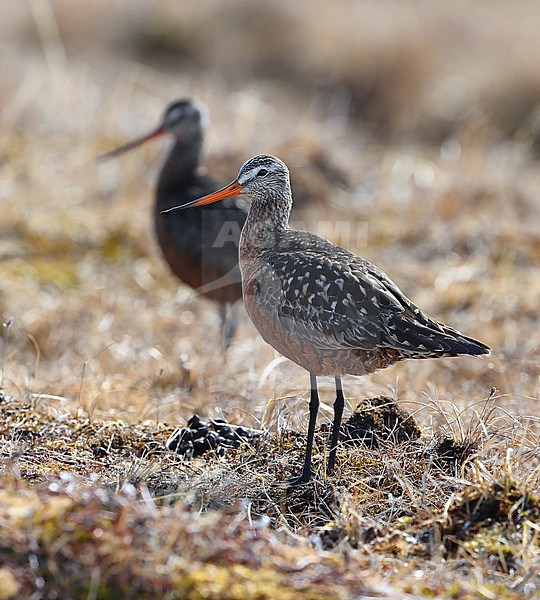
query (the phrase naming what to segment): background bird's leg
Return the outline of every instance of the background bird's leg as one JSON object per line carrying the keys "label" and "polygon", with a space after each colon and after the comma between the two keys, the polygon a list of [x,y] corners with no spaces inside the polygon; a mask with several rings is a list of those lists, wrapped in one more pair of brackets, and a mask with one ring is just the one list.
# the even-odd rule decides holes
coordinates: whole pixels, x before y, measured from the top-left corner
{"label": "background bird's leg", "polygon": [[312,477],[311,464],[311,458],[313,447],[314,436],[317,417],[319,405],[319,401],[316,376],[310,373],[310,383],[311,391],[309,409],[309,421],[308,430],[306,451],[303,468],[300,476],[292,481],[290,485],[294,485],[307,482]]}
{"label": "background bird's leg", "polygon": [[341,379],[340,377],[335,377],[336,391],[336,399],[334,405],[334,417],[330,445],[330,451],[327,466],[327,474],[331,473],[335,464],[336,453],[339,437],[340,427],[344,409],[344,398]]}
{"label": "background bird's leg", "polygon": [[229,305],[221,301],[219,305],[220,309],[221,322],[222,340],[222,347],[225,352],[228,348],[236,331],[238,325],[239,309],[239,303],[237,302],[229,306]]}

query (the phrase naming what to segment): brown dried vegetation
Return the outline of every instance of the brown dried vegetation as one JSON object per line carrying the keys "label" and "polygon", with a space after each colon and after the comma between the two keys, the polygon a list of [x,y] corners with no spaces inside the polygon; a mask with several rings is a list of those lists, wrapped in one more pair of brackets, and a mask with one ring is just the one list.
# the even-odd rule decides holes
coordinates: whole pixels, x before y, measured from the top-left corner
{"label": "brown dried vegetation", "polygon": [[[167,0],[150,3],[45,0],[14,4],[2,14],[0,45],[3,66],[0,123],[0,598],[356,598],[360,597],[523,598],[538,596],[540,564],[539,402],[540,369],[540,233],[538,8],[525,1],[435,5],[429,1],[370,3],[339,0],[334,11],[325,2],[243,1],[177,3]],[[290,491],[287,480],[299,470],[305,445],[307,375],[288,362],[280,362],[244,319],[226,359],[221,354],[216,310],[169,276],[153,240],[148,204],[163,148],[156,145],[111,164],[97,165],[93,158],[154,124],[168,100],[189,95],[207,103],[212,119],[208,134],[208,163],[213,172],[229,180],[248,156],[265,151],[280,155],[291,167],[297,223],[347,246],[384,268],[408,295],[431,314],[492,346],[491,358],[406,362],[364,380],[345,379],[348,414],[342,432],[335,475],[324,475],[330,413],[322,409],[313,460],[317,476],[308,485]],[[194,414],[260,430],[262,435],[240,446],[191,459],[166,450],[167,439]],[[332,402],[332,385],[322,380],[321,398]]]}

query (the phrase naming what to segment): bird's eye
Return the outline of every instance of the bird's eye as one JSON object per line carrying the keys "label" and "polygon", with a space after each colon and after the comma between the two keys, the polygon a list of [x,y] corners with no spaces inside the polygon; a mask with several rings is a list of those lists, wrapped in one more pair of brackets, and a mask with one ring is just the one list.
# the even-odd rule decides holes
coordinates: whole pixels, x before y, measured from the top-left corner
{"label": "bird's eye", "polygon": [[257,173],[257,176],[260,177],[264,177],[268,174],[268,170],[264,169],[260,169]]}

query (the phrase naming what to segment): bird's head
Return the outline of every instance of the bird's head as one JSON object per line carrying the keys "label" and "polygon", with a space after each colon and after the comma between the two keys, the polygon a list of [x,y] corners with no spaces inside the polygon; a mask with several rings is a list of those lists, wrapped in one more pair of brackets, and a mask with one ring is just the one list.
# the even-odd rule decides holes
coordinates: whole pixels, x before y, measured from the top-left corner
{"label": "bird's head", "polygon": [[107,153],[100,156],[98,160],[102,160],[118,156],[135,148],[140,146],[146,142],[168,133],[180,139],[187,140],[194,139],[201,136],[206,122],[206,117],[204,109],[189,99],[181,99],[173,102],[167,106],[160,123],[157,127],[148,133],[129,142]]}
{"label": "bird's head", "polygon": [[168,105],[164,113],[160,127],[163,131],[178,136],[187,136],[200,133],[205,126],[206,122],[206,115],[204,109],[189,99],[183,99],[175,101]]}

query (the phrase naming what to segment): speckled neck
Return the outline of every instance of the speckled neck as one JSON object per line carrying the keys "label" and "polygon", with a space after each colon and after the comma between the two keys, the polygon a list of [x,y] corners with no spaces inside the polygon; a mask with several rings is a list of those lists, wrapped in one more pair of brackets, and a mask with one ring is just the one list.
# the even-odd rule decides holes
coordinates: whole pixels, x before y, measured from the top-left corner
{"label": "speckled neck", "polygon": [[240,251],[241,255],[256,253],[263,249],[273,247],[279,234],[283,231],[290,228],[289,219],[292,208],[292,197],[290,185],[280,191],[266,190],[264,195],[253,197],[246,222],[243,229],[240,241]]}

